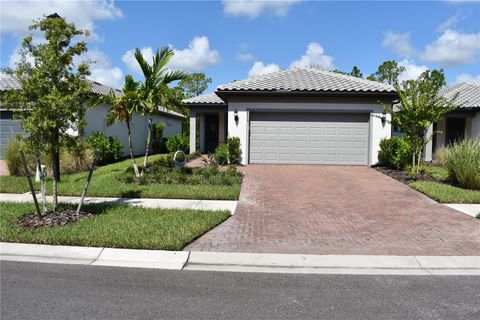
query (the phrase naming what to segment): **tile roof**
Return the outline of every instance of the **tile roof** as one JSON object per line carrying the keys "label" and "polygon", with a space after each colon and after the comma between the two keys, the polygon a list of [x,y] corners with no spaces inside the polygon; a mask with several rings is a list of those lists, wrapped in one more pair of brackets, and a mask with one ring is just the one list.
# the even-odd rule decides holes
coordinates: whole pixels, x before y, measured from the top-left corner
{"label": "tile roof", "polygon": [[[0,91],[6,91],[20,89],[20,82],[15,77],[8,75],[0,75]],[[117,97],[122,95],[122,92],[119,90],[103,84],[87,79],[87,80],[91,86],[93,93],[98,94],[107,95],[113,90]],[[159,112],[166,115],[169,115],[181,118],[186,118],[183,114],[170,110],[160,106],[158,109]]]}
{"label": "tile roof", "polygon": [[7,75],[2,75],[4,74],[0,75],[0,91],[6,91],[20,89],[20,84],[18,80],[14,77]]}
{"label": "tile roof", "polygon": [[221,104],[225,104],[225,102],[219,97],[214,93],[210,93],[206,94],[200,95],[199,96],[187,99],[184,99],[182,102],[185,104]]}
{"label": "tile roof", "polygon": [[458,93],[458,97],[455,101],[456,103],[461,105],[461,108],[480,108],[480,84],[465,82],[463,82],[458,84],[449,86],[441,90],[440,94],[447,99],[450,99],[454,97],[454,95]]}
{"label": "tile roof", "polygon": [[245,80],[236,81],[217,87],[217,92],[248,91],[276,91],[299,92],[355,92],[386,93],[395,93],[394,87],[388,84],[378,82],[365,79],[309,67],[296,67],[260,76],[249,78]]}
{"label": "tile roof", "polygon": [[[21,85],[17,78],[13,76],[7,75],[0,75],[0,91],[6,91],[20,89]],[[87,79],[87,80],[91,86],[93,93],[107,95],[113,90],[117,96],[121,94],[121,91],[112,87]]]}

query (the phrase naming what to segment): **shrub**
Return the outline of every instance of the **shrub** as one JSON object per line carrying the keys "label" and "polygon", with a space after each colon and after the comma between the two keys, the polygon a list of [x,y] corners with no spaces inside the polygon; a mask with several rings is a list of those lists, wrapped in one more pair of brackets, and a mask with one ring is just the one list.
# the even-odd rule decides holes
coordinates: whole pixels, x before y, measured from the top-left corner
{"label": "shrub", "polygon": [[227,139],[228,151],[228,162],[231,164],[238,164],[240,161],[240,153],[241,155],[240,146],[240,138],[238,137],[231,137]]}
{"label": "shrub", "polygon": [[87,140],[87,144],[92,148],[97,151],[97,164],[103,165],[115,162],[119,160],[122,154],[123,146],[120,142],[119,137],[106,137],[106,135],[100,132],[96,131],[89,136]]}
{"label": "shrub", "polygon": [[153,134],[152,145],[154,153],[162,153],[163,149],[163,131],[165,127],[165,123],[156,123],[153,127]]}
{"label": "shrub", "polygon": [[[25,175],[24,169],[21,160],[20,155],[20,151],[22,147],[22,142],[19,137],[15,137],[10,140],[7,146],[5,157],[6,162],[10,175]],[[24,151],[29,170],[31,174],[35,173],[36,164],[36,160],[34,156]]]}
{"label": "shrub", "polygon": [[442,147],[435,151],[435,156],[436,160],[440,165],[444,165],[446,160],[446,155],[447,149],[446,147]]}
{"label": "shrub", "polygon": [[[93,152],[84,142],[79,141],[76,145],[68,150],[63,148],[60,152],[60,169],[61,173],[73,173],[88,170],[92,160]],[[7,145],[6,158],[7,166],[11,175],[25,175],[24,169],[20,157],[20,150],[22,147],[22,142],[19,138],[10,139],[8,146]],[[35,174],[37,162],[36,156],[30,152],[24,147],[24,151],[30,174]],[[52,171],[51,158],[49,153],[43,153],[39,156],[42,164],[46,165],[47,170],[47,174],[51,175]]]}
{"label": "shrub", "polygon": [[182,135],[178,134],[178,135],[171,136],[167,138],[166,145],[169,152],[175,152],[179,150],[183,151],[188,154],[189,142],[189,137],[186,135],[182,134]]}
{"label": "shrub", "polygon": [[216,148],[213,156],[215,163],[217,163],[219,165],[223,165],[228,163],[229,157],[229,148],[227,144],[221,144]]}
{"label": "shrub", "polygon": [[378,155],[379,161],[384,166],[397,169],[403,169],[410,164],[412,152],[411,144],[404,138],[397,137],[393,137],[388,139],[382,139],[380,143],[380,150]]}
{"label": "shrub", "polygon": [[480,140],[476,139],[467,139],[454,144],[446,149],[445,154],[444,164],[447,170],[448,170],[449,178],[452,182],[464,188],[480,190]]}

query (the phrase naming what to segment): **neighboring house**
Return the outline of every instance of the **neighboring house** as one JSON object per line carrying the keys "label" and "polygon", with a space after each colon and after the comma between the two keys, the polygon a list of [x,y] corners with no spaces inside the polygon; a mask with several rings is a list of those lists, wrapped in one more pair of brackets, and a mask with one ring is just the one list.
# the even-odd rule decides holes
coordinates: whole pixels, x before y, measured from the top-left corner
{"label": "neighboring house", "polygon": [[[183,104],[190,109],[190,151],[212,152],[218,145],[225,142],[227,137],[239,136],[241,143],[241,164],[253,163],[314,164],[371,165],[377,163],[380,139],[391,137],[391,125],[386,121],[387,117],[379,101],[390,104],[398,97],[393,86],[382,83],[312,68],[292,68],[219,86],[215,92],[184,100]],[[199,147],[196,143],[197,124],[199,128]]]}
{"label": "neighboring house", "polygon": [[[94,108],[86,110],[85,119],[87,123],[83,130],[83,136],[87,138],[92,132],[97,131],[102,132],[107,136],[117,136],[124,147],[123,151],[123,155],[128,155],[128,146],[127,129],[125,123],[117,123],[107,127],[106,120],[106,115],[110,105],[102,104]],[[0,159],[4,159],[6,150],[9,140],[18,134],[22,133],[21,125],[19,121],[15,120],[13,116],[14,111],[5,109],[0,106]],[[164,123],[165,127],[163,133],[163,137],[166,137],[182,133],[182,123],[185,117],[182,114],[159,107],[158,112],[153,118],[153,123]],[[148,119],[135,112],[132,121],[132,140],[135,154],[142,154],[145,150],[145,143],[147,135],[148,125]],[[5,91],[14,90],[19,88],[19,83],[13,76],[0,75],[0,94]],[[113,90],[117,95],[122,92],[97,82],[89,81],[93,94],[107,94]],[[78,134],[73,129],[71,134]]]}
{"label": "neighboring house", "polygon": [[451,99],[458,93],[458,97],[455,102],[461,107],[449,113],[440,121],[429,128],[429,134],[435,131],[439,131],[442,133],[434,135],[432,141],[425,146],[424,155],[424,160],[429,161],[435,158],[435,152],[441,148],[459,140],[466,138],[475,138],[480,139],[480,84],[463,82],[458,84],[446,87],[439,93],[447,99]]}

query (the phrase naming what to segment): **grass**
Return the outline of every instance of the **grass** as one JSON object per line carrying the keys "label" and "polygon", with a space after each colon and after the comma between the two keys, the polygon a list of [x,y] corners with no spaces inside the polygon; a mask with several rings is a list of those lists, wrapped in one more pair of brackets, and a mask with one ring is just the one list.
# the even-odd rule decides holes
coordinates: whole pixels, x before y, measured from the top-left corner
{"label": "grass", "polygon": [[[117,178],[122,175],[126,175],[125,171],[131,164],[129,159],[124,161],[97,168],[94,173],[91,184],[88,191],[88,196],[109,197],[144,198],[161,198],[194,199],[225,200],[237,200],[240,192],[240,182],[233,185],[198,185],[176,184],[151,184],[141,185],[121,182]],[[59,187],[59,194],[67,196],[81,196],[86,178],[88,172],[81,172],[82,173],[66,174],[62,175]],[[25,177],[11,176],[6,177],[0,177],[0,193],[24,193],[29,191],[27,179]],[[150,163],[166,156],[164,155],[154,155],[149,158]],[[51,179],[47,183],[47,190],[51,192]],[[142,163],[143,157],[138,159],[137,163]],[[36,188],[39,189],[39,184],[35,183]]]}
{"label": "grass", "polygon": [[86,205],[82,211],[95,213],[94,217],[81,220],[73,224],[60,227],[31,230],[24,229],[15,225],[15,221],[25,214],[34,213],[34,204],[24,203],[0,203],[0,241],[13,242],[65,245],[94,246],[98,247],[102,246],[119,248],[146,249],[180,250],[188,244],[229,217],[229,211],[211,211],[164,209],[152,209],[114,205],[107,206],[103,205]]}
{"label": "grass", "polygon": [[447,181],[448,179],[448,170],[445,168],[439,165],[426,164],[422,164],[420,167],[421,170],[440,181]]}
{"label": "grass", "polygon": [[410,184],[410,186],[419,191],[423,193],[429,197],[441,203],[467,203],[480,204],[480,191],[465,189],[447,184],[439,182],[427,181],[417,181]]}

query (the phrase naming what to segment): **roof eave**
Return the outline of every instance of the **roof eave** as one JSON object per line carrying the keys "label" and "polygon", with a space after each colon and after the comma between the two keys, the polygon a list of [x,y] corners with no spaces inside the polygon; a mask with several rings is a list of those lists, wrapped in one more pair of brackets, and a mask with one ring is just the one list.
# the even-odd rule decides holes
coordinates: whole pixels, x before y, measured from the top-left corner
{"label": "roof eave", "polygon": [[349,97],[367,97],[384,96],[388,97],[397,98],[398,94],[394,91],[325,91],[301,90],[288,91],[266,90],[217,90],[216,93],[219,97],[225,100],[227,97],[238,96],[282,96],[303,97],[307,96],[328,97],[336,96]]}

